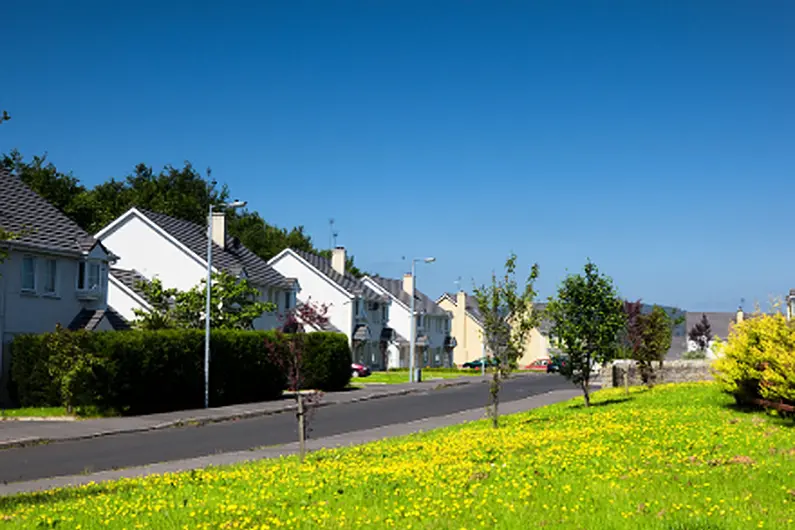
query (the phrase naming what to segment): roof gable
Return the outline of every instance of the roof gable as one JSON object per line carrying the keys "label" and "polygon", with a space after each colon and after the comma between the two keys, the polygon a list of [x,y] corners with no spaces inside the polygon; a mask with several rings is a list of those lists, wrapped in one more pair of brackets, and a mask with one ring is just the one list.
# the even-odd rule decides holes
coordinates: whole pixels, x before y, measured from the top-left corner
{"label": "roof gable", "polygon": [[83,255],[91,251],[98,242],[62,212],[23,183],[21,179],[13,175],[4,168],[0,168],[0,228],[22,235],[11,244],[42,249]]}
{"label": "roof gable", "polygon": [[[366,277],[378,285],[392,297],[410,309],[411,301],[411,297],[403,288],[403,281],[400,279],[386,278],[375,275]],[[448,313],[435,302],[422,292],[415,288],[415,310],[428,315],[439,316],[446,316]]]}
{"label": "roof gable", "polygon": [[317,255],[296,249],[288,248],[270,260],[271,264],[285,255],[285,253],[290,253],[297,257],[303,262],[313,268],[328,280],[350,296],[360,296],[367,300],[378,301],[382,301],[384,297],[372,289],[359,279],[348,273],[344,275],[339,274],[331,265],[330,261]]}
{"label": "roof gable", "polygon": [[[225,249],[213,243],[213,267],[236,276],[244,276],[253,283],[283,289],[293,289],[294,280],[286,278],[273,268],[264,260],[248,249],[236,238],[227,235]],[[122,220],[133,214],[154,225],[175,241],[202,263],[206,265],[207,239],[207,229],[203,226],[163,214],[137,208],[133,208],[98,233],[99,238],[116,228]]]}

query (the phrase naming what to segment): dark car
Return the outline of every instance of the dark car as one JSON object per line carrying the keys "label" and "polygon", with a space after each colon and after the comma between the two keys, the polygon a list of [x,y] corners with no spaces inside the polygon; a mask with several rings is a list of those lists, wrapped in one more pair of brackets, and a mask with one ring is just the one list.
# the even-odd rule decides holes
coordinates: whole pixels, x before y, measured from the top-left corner
{"label": "dark car", "polygon": [[352,369],[352,377],[366,377],[371,375],[371,370],[366,366],[362,364],[356,363],[352,363],[351,367]]}
{"label": "dark car", "polygon": [[558,357],[553,357],[547,365],[547,373],[559,373],[563,367],[565,367],[568,361],[568,359],[564,357],[556,356]]}
{"label": "dark car", "polygon": [[486,367],[495,367],[498,365],[498,361],[496,359],[489,357],[483,357],[478,359],[464,363],[461,368],[470,369],[481,369],[485,361]]}

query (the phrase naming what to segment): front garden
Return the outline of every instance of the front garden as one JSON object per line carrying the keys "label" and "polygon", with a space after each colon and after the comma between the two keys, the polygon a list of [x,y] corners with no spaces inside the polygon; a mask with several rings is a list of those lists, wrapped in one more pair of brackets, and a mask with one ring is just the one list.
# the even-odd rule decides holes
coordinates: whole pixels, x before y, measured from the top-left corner
{"label": "front garden", "polygon": [[457,529],[487,528],[721,530],[792,527],[795,516],[795,430],[791,421],[734,409],[734,400],[709,383],[658,386],[652,389],[633,388],[628,398],[620,388],[596,392],[590,410],[583,407],[580,399],[503,418],[502,428],[495,430],[486,421],[357,447],[312,453],[302,465],[294,457],[247,464],[0,499],[0,528],[307,528],[410,528]]}

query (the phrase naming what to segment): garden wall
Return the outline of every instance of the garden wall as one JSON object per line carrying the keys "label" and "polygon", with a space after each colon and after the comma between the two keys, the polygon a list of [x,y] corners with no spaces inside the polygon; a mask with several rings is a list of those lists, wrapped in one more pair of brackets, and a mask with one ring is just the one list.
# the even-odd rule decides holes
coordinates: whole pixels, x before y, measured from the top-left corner
{"label": "garden wall", "polygon": [[[664,362],[661,370],[655,362],[654,368],[657,375],[657,383],[668,383],[687,382],[708,381],[713,379],[710,369],[711,361],[705,360],[673,360]],[[642,385],[639,371],[635,361],[627,360],[618,360],[604,366],[601,375],[601,383],[603,387],[619,387],[624,385],[624,373],[629,369],[629,385]]]}

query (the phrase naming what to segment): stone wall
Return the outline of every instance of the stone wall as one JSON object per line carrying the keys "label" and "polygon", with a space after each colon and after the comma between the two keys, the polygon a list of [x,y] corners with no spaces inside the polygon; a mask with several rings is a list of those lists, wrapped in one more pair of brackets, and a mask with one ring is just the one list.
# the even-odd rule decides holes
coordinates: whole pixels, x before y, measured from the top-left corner
{"label": "stone wall", "polygon": [[[710,370],[711,360],[668,360],[663,362],[663,368],[659,368],[657,363],[654,363],[654,369],[657,376],[657,383],[666,383],[687,382],[706,381],[714,379]],[[635,362],[630,360],[617,360],[604,366],[600,374],[600,381],[603,388],[624,386],[624,373],[628,370],[630,386],[642,384],[638,368]]]}

